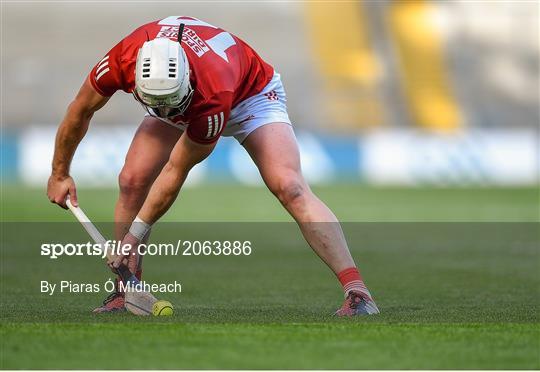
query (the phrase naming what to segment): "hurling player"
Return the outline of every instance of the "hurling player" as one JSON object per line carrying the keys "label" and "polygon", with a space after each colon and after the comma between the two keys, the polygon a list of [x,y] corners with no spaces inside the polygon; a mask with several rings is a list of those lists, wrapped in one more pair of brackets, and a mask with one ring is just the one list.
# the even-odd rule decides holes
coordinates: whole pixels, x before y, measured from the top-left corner
{"label": "hurling player", "polygon": [[[119,178],[120,193],[115,209],[116,239],[135,246],[148,238],[150,228],[173,204],[190,170],[210,154],[221,136],[233,136],[247,151],[258,168],[266,185],[296,221],[309,245],[337,276],[345,293],[345,301],[335,315],[375,314],[379,312],[352,258],[340,225],[334,214],[312,191],[302,175],[298,146],[287,112],[285,92],[279,74],[240,38],[220,28],[194,18],[172,16],[140,26],[113,47],[94,67],[71,104],[57,131],[52,170],[48,183],[48,196],[51,201],[65,208],[67,194],[77,206],[76,186],[69,173],[70,164],[77,147],[87,130],[93,114],[105,105],[114,93],[121,90],[132,95],[147,111],[133,139]],[[95,312],[108,312],[124,309],[124,294],[117,290]],[[141,278],[141,262],[136,255],[120,256],[112,265],[116,267],[126,257],[132,270]]]}

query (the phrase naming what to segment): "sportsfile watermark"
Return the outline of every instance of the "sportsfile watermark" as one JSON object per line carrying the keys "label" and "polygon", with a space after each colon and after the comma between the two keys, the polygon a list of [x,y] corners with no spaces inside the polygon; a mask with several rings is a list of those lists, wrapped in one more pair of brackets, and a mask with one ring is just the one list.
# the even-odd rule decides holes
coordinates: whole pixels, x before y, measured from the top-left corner
{"label": "sportsfile watermark", "polygon": [[[429,282],[435,298],[429,300],[442,304],[437,310],[444,314],[444,322],[462,322],[465,316],[469,322],[499,322],[502,318],[515,322],[526,321],[536,309],[534,286],[539,282],[538,269],[539,223],[426,223],[342,223],[345,241],[382,313],[399,313],[398,321],[406,322],[418,314],[424,316],[424,322],[440,321],[426,305],[424,286]],[[334,223],[303,224],[302,229],[294,222],[267,223],[245,222],[164,222],[155,225],[141,252],[143,273],[139,278],[153,286],[147,291],[174,304],[182,305],[182,316],[178,321],[199,321],[204,308],[216,313],[218,321],[237,321],[239,317],[224,310],[243,301],[255,311],[248,310],[258,322],[291,322],[320,321],[320,314],[329,314],[343,299],[341,288],[328,267],[319,259],[304,237],[304,231],[332,231],[340,226]],[[26,312],[23,321],[40,323],[57,321],[96,322],[94,317],[81,317],[81,313],[88,312],[101,305],[113,289],[116,276],[111,270],[103,246],[110,251],[122,244],[111,239],[119,228],[113,222],[95,224],[105,238],[102,245],[96,244],[79,222],[2,222],[0,294],[4,319],[15,322],[21,321],[21,311]],[[516,302],[508,288],[512,288],[531,300],[515,312]],[[471,306],[478,296],[498,304],[488,310]],[[299,299],[303,308],[285,316],[283,310]],[[395,293],[410,293],[410,301],[405,305],[394,300]],[[510,281],[501,296],[500,277]],[[466,314],[448,310],[449,305],[454,310],[464,306],[469,309]],[[20,299],[30,299],[23,307]],[[302,283],[310,283],[307,291]]]}
{"label": "sportsfile watermark", "polygon": [[[136,253],[141,256],[248,256],[252,254],[252,242],[249,240],[242,241],[238,240],[231,241],[227,240],[222,241],[218,240],[178,240],[174,243],[141,243],[136,248]],[[110,255],[116,256],[133,254],[131,244],[123,244],[118,240],[108,240],[104,245],[90,242],[82,243],[43,243],[40,248],[41,256],[47,256],[51,259],[57,259],[63,256],[97,256],[102,259]]]}

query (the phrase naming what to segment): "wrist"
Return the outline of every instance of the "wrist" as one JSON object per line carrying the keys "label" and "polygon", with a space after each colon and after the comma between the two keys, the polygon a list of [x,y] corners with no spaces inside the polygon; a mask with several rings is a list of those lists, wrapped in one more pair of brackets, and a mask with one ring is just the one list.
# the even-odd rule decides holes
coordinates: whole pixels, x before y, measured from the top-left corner
{"label": "wrist", "polygon": [[145,237],[151,228],[151,225],[142,220],[141,218],[137,216],[132,223],[129,229],[129,233],[139,240],[140,241]]}
{"label": "wrist", "polygon": [[67,172],[53,169],[50,176],[58,180],[63,180],[70,177],[69,173]]}

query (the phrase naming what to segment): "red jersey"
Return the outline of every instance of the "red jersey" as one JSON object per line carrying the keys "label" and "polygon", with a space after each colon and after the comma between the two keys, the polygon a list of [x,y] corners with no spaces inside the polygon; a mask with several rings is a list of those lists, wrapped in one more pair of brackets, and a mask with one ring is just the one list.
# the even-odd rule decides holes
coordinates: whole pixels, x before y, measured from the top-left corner
{"label": "red jersey", "polygon": [[180,23],[185,24],[181,45],[186,53],[190,66],[190,80],[194,93],[191,103],[184,114],[163,119],[178,125],[188,126],[186,132],[191,139],[200,143],[214,143],[225,128],[231,109],[238,103],[260,92],[271,80],[274,72],[272,67],[264,61],[255,51],[239,38],[219,28],[192,17],[173,16],[143,25],[126,37],[110,50],[104,58],[94,67],[89,76],[90,81],[97,92],[104,96],[112,96],[118,89],[131,94],[135,87],[135,68],[138,51],[146,41],[161,37],[167,37],[174,41],[178,40],[178,31]]}

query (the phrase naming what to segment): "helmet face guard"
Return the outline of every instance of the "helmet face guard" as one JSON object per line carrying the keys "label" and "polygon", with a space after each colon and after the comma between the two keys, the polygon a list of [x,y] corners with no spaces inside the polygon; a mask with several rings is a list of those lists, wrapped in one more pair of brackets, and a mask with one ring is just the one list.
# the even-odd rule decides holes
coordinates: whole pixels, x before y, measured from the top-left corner
{"label": "helmet face guard", "polygon": [[183,114],[190,104],[194,91],[190,86],[189,89],[188,94],[181,99],[177,93],[164,96],[157,96],[146,94],[143,91],[142,94],[135,88],[132,93],[135,98],[151,116],[166,117],[171,117]]}

